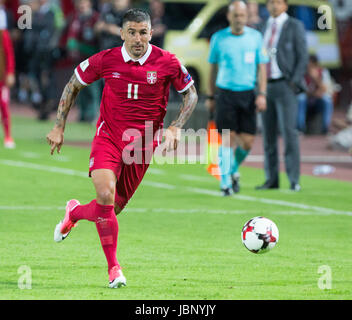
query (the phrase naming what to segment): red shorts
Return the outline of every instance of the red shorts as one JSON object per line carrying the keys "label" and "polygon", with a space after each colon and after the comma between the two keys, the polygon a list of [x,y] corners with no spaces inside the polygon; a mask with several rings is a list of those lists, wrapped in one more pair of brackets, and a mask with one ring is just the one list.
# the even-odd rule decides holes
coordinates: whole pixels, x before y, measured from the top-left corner
{"label": "red shorts", "polygon": [[133,195],[143,178],[145,173],[149,166],[150,161],[145,161],[145,159],[139,162],[139,161],[128,164],[124,159],[123,155],[123,151],[121,147],[116,145],[112,140],[102,135],[98,136],[96,135],[93,139],[89,165],[89,176],[91,176],[91,172],[96,169],[110,169],[115,173],[117,180],[115,198],[115,202],[121,210],[125,207],[129,200]]}

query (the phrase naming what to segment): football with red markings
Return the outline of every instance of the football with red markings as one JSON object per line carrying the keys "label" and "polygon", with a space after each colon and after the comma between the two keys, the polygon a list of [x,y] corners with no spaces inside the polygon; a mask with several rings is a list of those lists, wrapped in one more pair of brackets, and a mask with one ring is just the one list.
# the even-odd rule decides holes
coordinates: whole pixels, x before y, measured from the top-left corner
{"label": "football with red markings", "polygon": [[277,243],[279,239],[279,231],[275,223],[269,219],[264,217],[258,216],[260,217],[255,217],[246,222],[242,229],[241,238],[244,245],[251,252],[259,254],[267,252],[274,248]]}

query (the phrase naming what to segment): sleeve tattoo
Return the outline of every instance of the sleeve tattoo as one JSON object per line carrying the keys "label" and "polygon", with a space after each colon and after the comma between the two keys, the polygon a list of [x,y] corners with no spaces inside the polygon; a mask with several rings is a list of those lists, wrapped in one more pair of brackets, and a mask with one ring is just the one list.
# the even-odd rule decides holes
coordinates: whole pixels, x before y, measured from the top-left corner
{"label": "sleeve tattoo", "polygon": [[180,112],[177,119],[173,121],[170,125],[170,126],[174,126],[180,128],[182,128],[187,121],[190,117],[193,111],[194,110],[198,100],[198,96],[195,88],[193,84],[189,89],[182,93],[183,97],[182,98],[182,103],[180,107]]}
{"label": "sleeve tattoo", "polygon": [[79,92],[84,86],[78,80],[75,75],[74,73],[71,78],[64,88],[59,104],[57,112],[56,123],[56,127],[65,129],[66,120],[69,112],[71,108],[74,104],[77,96]]}

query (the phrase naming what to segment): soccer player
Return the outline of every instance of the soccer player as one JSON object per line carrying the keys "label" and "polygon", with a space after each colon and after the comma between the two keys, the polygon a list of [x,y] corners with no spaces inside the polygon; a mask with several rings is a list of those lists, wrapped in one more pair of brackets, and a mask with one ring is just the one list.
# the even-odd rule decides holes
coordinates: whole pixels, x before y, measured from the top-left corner
{"label": "soccer player", "polygon": [[[64,139],[64,130],[68,113],[80,89],[103,77],[105,82],[96,133],[92,145],[89,170],[96,192],[96,199],[85,205],[76,200],[67,201],[65,218],[55,227],[54,240],[59,242],[65,239],[78,220],[85,219],[95,223],[108,264],[109,287],[114,288],[127,284],[116,256],[118,232],[118,223],[116,215],[121,212],[139,185],[147,169],[152,152],[160,142],[160,129],[163,125],[163,119],[166,112],[170,85],[172,84],[183,97],[179,115],[164,132],[165,139],[161,147],[163,152],[176,149],[180,136],[180,131],[194,109],[198,98],[191,76],[174,55],[150,44],[152,32],[149,14],[139,9],[130,9],[124,15],[122,24],[121,35],[123,46],[105,50],[92,56],[78,65],[63,92],[58,108],[56,124],[46,137],[51,147],[51,155],[56,150],[60,152]],[[126,164],[125,155],[136,153],[142,152],[141,160]],[[149,143],[146,132],[152,132],[155,138]],[[138,131],[139,135],[131,134]]]}
{"label": "soccer player", "polygon": [[9,106],[10,100],[10,91],[11,87],[15,84],[15,61],[12,42],[8,29],[2,29],[2,26],[0,26],[0,107],[2,122],[4,133],[4,147],[10,149],[15,148],[15,143],[12,137],[11,132],[11,123]]}

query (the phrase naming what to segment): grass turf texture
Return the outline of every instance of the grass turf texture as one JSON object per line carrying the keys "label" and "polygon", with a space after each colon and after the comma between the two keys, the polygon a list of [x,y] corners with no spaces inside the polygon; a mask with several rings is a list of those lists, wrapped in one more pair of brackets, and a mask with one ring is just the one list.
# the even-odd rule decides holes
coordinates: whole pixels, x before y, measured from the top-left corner
{"label": "grass turf texture", "polygon": [[[281,175],[282,189],[260,192],[254,190],[254,186],[263,182],[263,170],[242,167],[242,189],[240,195],[229,198],[218,197],[218,182],[207,174],[203,165],[153,165],[124,212],[118,216],[119,225],[118,258],[127,279],[127,287],[116,290],[107,289],[108,280],[106,262],[94,224],[82,220],[63,243],[53,242],[53,228],[64,215],[64,207],[68,199],[77,198],[84,204],[94,198],[94,189],[89,178],[84,176],[88,168],[89,149],[63,145],[61,155],[50,156],[49,147],[45,142],[45,136],[53,123],[39,123],[34,120],[14,116],[13,125],[17,146],[15,150],[0,149],[0,174],[1,188],[0,209],[0,299],[224,299],[352,299],[352,258],[350,246],[352,183],[307,176],[302,177],[302,192],[290,193],[285,175]],[[270,253],[256,256],[245,249],[240,238],[241,228],[247,220],[259,214],[274,220],[280,231],[279,243]],[[66,141],[75,140],[90,141],[95,129],[87,125],[69,123],[65,137]],[[320,267],[326,265],[331,269],[332,289],[319,289],[318,280],[327,273],[318,273]],[[31,272],[31,289],[19,289],[23,273],[21,266],[29,267]],[[53,167],[57,171],[61,168],[76,171],[50,172]],[[320,211],[316,206],[339,211]]]}

